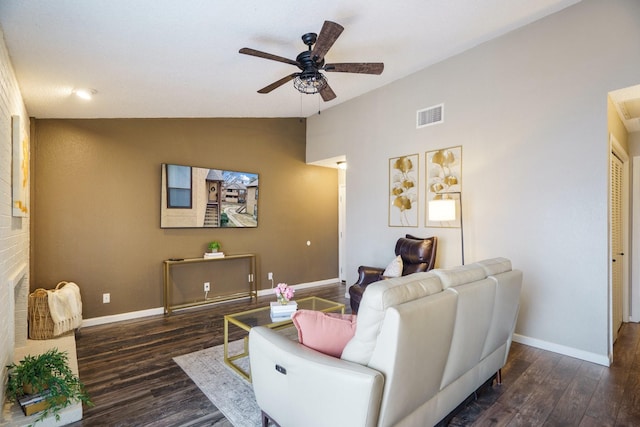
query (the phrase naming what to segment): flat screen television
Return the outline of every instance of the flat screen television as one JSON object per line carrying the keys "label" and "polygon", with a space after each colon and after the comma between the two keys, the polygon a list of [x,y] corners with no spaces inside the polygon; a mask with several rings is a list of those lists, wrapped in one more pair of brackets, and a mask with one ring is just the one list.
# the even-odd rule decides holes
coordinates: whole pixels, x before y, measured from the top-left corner
{"label": "flat screen television", "polygon": [[162,164],[161,181],[161,228],[233,228],[258,227],[258,190],[259,176],[255,173],[171,164]]}

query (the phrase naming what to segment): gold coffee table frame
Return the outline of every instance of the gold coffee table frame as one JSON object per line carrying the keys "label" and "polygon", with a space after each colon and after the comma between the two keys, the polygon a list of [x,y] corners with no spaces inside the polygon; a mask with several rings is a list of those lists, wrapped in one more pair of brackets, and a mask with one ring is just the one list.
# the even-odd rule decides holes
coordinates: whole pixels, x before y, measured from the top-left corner
{"label": "gold coffee table frame", "polygon": [[[224,316],[224,362],[242,377],[251,382],[251,374],[240,367],[234,362],[241,358],[249,356],[249,336],[244,336],[244,348],[243,352],[235,355],[229,355],[229,325],[230,323],[248,332],[255,326],[264,326],[268,328],[276,330],[285,328],[292,325],[291,319],[287,319],[279,321],[272,321],[270,314],[270,306],[258,308],[231,314]],[[314,296],[295,300],[299,309],[313,310],[324,312],[334,312],[339,311],[344,315],[345,308],[345,304],[339,303],[318,297]]]}

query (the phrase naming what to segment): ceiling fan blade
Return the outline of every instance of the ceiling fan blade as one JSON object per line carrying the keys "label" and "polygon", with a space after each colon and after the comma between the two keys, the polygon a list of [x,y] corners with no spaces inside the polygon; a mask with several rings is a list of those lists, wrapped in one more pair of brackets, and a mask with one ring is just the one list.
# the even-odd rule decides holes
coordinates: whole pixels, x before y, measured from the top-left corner
{"label": "ceiling fan blade", "polygon": [[239,50],[239,53],[258,57],[272,60],[289,64],[296,66],[299,66],[298,62],[279,56],[267,53],[253,49],[249,48],[243,48]]}
{"label": "ceiling fan blade", "polygon": [[258,89],[258,93],[264,94],[268,93],[277,88],[292,80],[301,73],[292,73],[292,74],[285,77],[259,90]]}
{"label": "ceiling fan blade", "polygon": [[323,58],[343,31],[344,27],[332,21],[325,21],[312,51],[311,57],[313,58],[318,62]]}
{"label": "ceiling fan blade", "polygon": [[336,95],[328,84],[323,88],[319,92],[322,98],[325,102],[332,100],[336,98]]}
{"label": "ceiling fan blade", "polygon": [[384,63],[334,63],[330,64],[326,64],[323,69],[328,72],[338,72],[355,73],[370,74],[374,74],[378,75],[382,73],[384,69]]}

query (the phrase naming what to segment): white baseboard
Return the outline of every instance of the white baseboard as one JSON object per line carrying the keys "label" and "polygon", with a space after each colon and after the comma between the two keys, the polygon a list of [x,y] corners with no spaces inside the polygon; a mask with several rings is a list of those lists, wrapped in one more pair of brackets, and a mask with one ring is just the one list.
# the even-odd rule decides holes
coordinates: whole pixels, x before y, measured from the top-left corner
{"label": "white baseboard", "polygon": [[[150,309],[99,317],[87,319],[83,319],[82,327],[87,327],[134,319],[156,315],[164,314],[164,307],[159,307]],[[301,289],[325,286],[334,284],[340,281],[338,278],[332,278],[313,282],[303,283],[295,285],[290,286],[296,290]],[[270,288],[266,289],[258,290],[258,296],[273,295],[273,290]]]}
{"label": "white baseboard", "polygon": [[572,357],[582,360],[598,364],[609,367],[611,363],[610,359],[608,355],[602,355],[577,349],[529,337],[513,333],[513,341],[533,347]]}
{"label": "white baseboard", "polygon": [[93,326],[134,319],[156,315],[164,313],[164,307],[155,308],[144,310],[117,314],[87,319],[83,319],[82,327],[86,327]]}
{"label": "white baseboard", "polygon": [[[296,290],[308,288],[313,287],[317,287],[331,285],[341,281],[339,278],[331,278],[333,279],[328,279],[294,285],[289,285]],[[273,291],[271,287],[266,289],[258,290],[258,296],[266,296],[273,295]]]}

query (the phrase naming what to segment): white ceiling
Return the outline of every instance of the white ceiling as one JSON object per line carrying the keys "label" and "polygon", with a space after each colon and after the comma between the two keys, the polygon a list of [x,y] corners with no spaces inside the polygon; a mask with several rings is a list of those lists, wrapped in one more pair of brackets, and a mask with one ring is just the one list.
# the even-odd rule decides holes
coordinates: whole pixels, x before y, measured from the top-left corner
{"label": "white ceiling", "polygon": [[[306,117],[399,79],[444,59],[578,2],[580,0],[406,0],[402,1],[340,0],[214,0],[0,0],[0,24],[29,114],[37,118],[191,117]],[[325,104],[315,95],[301,95],[289,83],[264,96],[255,91],[299,69],[287,64],[239,54],[239,48],[248,47],[293,59],[306,48],[299,37],[308,32],[319,32],[325,19],[344,25],[345,30],[326,56],[327,62],[385,62],[385,70],[381,76],[338,73],[327,73],[328,80],[338,98]],[[94,88],[97,92],[92,102],[83,101],[72,96],[72,89],[82,87]]]}

